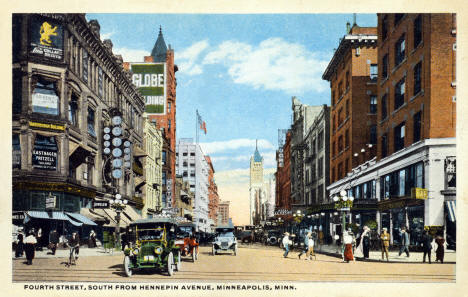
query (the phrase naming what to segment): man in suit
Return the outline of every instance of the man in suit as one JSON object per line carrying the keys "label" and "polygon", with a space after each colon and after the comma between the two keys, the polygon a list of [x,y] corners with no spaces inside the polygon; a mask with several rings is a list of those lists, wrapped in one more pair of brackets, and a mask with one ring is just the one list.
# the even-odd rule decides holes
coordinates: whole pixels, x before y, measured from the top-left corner
{"label": "man in suit", "polygon": [[386,256],[387,261],[389,261],[388,256],[388,251],[390,239],[390,235],[387,231],[387,228],[383,228],[383,230],[380,236],[381,241],[382,257],[382,261],[384,258],[384,253]]}
{"label": "man in suit", "polygon": [[409,235],[407,231],[406,233],[406,229],[407,228],[403,227],[400,232],[401,243],[400,247],[399,256],[400,257],[403,252],[405,252],[407,256],[408,258],[409,256],[409,243],[410,245]]}

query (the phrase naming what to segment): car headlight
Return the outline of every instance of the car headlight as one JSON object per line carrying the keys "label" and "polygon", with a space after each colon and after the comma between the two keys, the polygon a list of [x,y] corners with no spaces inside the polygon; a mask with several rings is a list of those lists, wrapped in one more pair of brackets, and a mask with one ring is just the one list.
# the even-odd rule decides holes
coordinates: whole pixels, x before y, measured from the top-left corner
{"label": "car headlight", "polygon": [[138,247],[137,249],[136,247],[133,251],[134,256],[135,255],[138,255],[139,251]]}
{"label": "car headlight", "polygon": [[160,247],[158,247],[154,249],[155,254],[157,254],[158,255],[162,253],[163,249]]}

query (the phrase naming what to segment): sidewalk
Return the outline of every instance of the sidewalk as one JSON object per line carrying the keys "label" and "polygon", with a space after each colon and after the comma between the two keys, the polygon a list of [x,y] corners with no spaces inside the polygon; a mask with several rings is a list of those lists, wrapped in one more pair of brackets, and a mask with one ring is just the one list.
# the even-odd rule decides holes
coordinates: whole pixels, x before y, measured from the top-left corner
{"label": "sidewalk", "polygon": [[[405,253],[398,257],[398,251],[389,251],[389,262],[396,263],[422,263],[423,259],[423,252],[410,252],[410,257],[407,257]],[[341,246],[333,245],[322,245],[321,247],[317,245],[314,249],[315,253],[323,254],[340,258],[342,258],[341,251]],[[357,261],[362,261],[381,262],[382,256],[381,251],[369,251],[369,259],[356,258]],[[456,263],[456,251],[446,249],[444,256],[444,263]],[[431,251],[431,261],[435,263],[435,257],[436,259],[435,251]],[[425,262],[428,262],[427,257]],[[385,258],[384,262],[387,262]]]}
{"label": "sidewalk", "polygon": [[[80,247],[79,252],[79,257],[98,256],[104,256],[123,255],[123,252],[119,249],[112,252],[107,251],[109,252],[105,253],[103,247],[95,248]],[[69,249],[60,249],[56,250],[56,254],[52,255],[50,250],[44,247],[43,251],[35,251],[35,258],[69,258]],[[15,253],[13,250],[12,255],[12,259],[25,259],[25,253],[22,258],[15,258]]]}

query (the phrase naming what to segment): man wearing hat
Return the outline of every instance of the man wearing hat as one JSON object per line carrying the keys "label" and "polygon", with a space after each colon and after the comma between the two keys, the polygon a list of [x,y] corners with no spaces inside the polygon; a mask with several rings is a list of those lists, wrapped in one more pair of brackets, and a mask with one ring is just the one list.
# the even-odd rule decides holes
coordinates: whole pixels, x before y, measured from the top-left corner
{"label": "man wearing hat", "polygon": [[283,256],[285,259],[288,255],[289,251],[289,246],[290,242],[289,238],[289,234],[290,233],[286,232],[285,231],[284,236],[282,241],[285,251],[283,255]]}
{"label": "man wearing hat", "polygon": [[390,239],[390,236],[388,232],[387,233],[387,228],[383,228],[380,237],[381,241],[382,257],[382,261],[384,258],[384,253],[386,256],[387,261],[389,261],[388,256],[388,251]]}

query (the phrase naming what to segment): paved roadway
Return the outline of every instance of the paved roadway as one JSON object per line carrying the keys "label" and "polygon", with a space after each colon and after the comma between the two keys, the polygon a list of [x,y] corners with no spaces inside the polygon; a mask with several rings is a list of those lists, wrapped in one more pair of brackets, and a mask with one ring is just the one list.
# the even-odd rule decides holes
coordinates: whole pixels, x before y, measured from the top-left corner
{"label": "paved roadway", "polygon": [[255,281],[304,281],[337,282],[349,281],[362,282],[455,282],[455,264],[440,264],[368,262],[343,263],[337,258],[318,254],[316,260],[309,261],[297,259],[297,252],[291,252],[288,258],[282,258],[282,250],[276,247],[271,247],[242,245],[237,256],[226,254],[211,256],[211,247],[201,247],[199,260],[194,263],[188,258],[183,260],[181,270],[170,277],[165,273],[153,272],[138,272],[130,278],[124,276],[122,263],[123,259],[122,255],[90,256],[80,257],[76,266],[66,267],[66,258],[39,258],[34,260],[31,266],[25,265],[25,259],[13,260],[13,282],[40,281],[51,281],[58,282],[62,281],[97,282],[175,282],[186,280],[199,282],[208,280],[217,281],[229,280],[234,281],[246,280]]}

